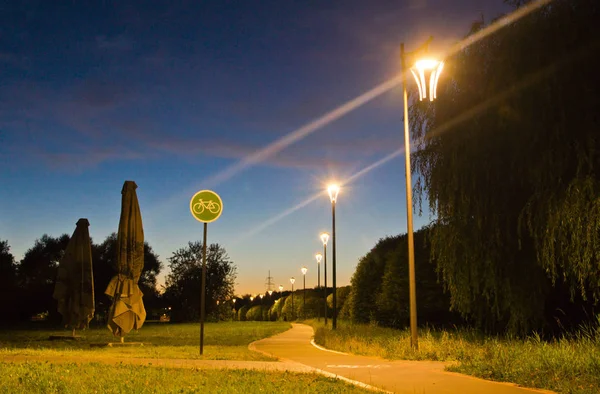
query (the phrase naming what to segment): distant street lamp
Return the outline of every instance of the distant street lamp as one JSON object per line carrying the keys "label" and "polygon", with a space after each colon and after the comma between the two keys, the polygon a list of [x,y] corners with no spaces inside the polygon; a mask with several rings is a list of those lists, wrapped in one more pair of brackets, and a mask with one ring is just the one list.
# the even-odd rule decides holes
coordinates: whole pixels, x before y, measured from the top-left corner
{"label": "distant street lamp", "polygon": [[[317,288],[320,289],[320,264],[322,260],[323,256],[321,253],[317,253],[315,256],[316,260],[317,260],[318,270],[318,284]],[[321,313],[320,314],[320,309],[319,307],[318,320],[319,321],[320,321]]]}
{"label": "distant street lamp", "polygon": [[296,319],[295,318],[294,301],[294,285],[295,279],[293,276],[290,280],[292,286],[292,290],[291,294],[292,298],[292,320]]}
{"label": "distant street lamp", "polygon": [[232,320],[235,320],[235,313],[236,315],[235,304],[237,299],[235,298],[232,299],[233,307],[233,312],[232,316],[233,314]]}
{"label": "distant street lamp", "polygon": [[308,270],[307,267],[303,267],[302,266],[301,271],[303,275],[303,319],[306,320],[306,309],[305,311],[306,303],[306,285],[305,287],[306,279],[306,274]]}
{"label": "distant street lamp", "polygon": [[284,287],[282,286],[284,285],[279,285],[279,292],[281,293],[282,292]]}
{"label": "distant street lamp", "polygon": [[[401,61],[403,84],[404,118],[405,171],[406,183],[407,226],[408,244],[409,282],[409,296],[411,339],[411,345],[414,349],[418,349],[417,316],[416,287],[414,259],[413,221],[412,202],[412,189],[410,155],[410,141],[409,128],[407,82],[406,81],[406,57],[409,56],[413,58],[420,52],[427,51],[428,46],[432,39],[431,37],[422,47],[413,52],[404,52],[404,43],[401,44]],[[429,58],[427,59],[418,59],[410,69],[416,81],[419,92],[419,97],[421,101],[429,96],[429,100],[432,101],[437,97],[437,85],[444,63],[440,61]]]}
{"label": "distant street lamp", "polygon": [[339,191],[339,186],[333,184],[328,187],[328,190],[332,206],[332,243],[333,247],[332,252],[332,264],[333,270],[332,274],[333,278],[333,309],[332,326],[332,330],[335,330],[337,326],[337,315],[336,276],[336,243],[335,220],[335,210],[337,198]]}
{"label": "distant street lamp", "polygon": [[263,318],[263,300],[264,294],[260,293],[262,294],[259,294],[260,300],[260,315],[261,313],[260,319],[262,322]]}
{"label": "distant street lamp", "polygon": [[327,258],[327,252],[326,254],[328,239],[329,241],[329,234],[325,232],[320,234],[320,238],[323,244],[324,251],[323,255],[324,273],[324,320],[326,327],[328,322],[327,313]]}
{"label": "distant street lamp", "polygon": [[[271,306],[269,306],[268,311],[268,320],[271,321]],[[270,302],[272,302],[272,297],[271,299],[273,291],[274,290],[268,290],[269,298]]]}

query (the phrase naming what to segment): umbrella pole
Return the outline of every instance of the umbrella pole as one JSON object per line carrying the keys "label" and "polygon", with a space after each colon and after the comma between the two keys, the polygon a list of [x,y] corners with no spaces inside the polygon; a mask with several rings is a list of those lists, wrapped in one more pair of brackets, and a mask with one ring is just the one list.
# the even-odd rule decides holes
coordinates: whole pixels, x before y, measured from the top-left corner
{"label": "umbrella pole", "polygon": [[201,325],[200,330],[200,355],[204,354],[203,353],[204,326],[205,314],[205,302],[206,270],[206,258],[207,250],[206,246],[207,240],[207,222],[204,223],[203,244],[202,264],[201,281],[201,297],[200,301],[201,305],[200,318]]}

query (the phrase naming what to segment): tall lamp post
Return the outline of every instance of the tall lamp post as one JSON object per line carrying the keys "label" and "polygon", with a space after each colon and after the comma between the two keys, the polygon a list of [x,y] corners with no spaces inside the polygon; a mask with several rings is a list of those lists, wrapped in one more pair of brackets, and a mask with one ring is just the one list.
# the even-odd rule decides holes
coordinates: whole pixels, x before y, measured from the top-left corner
{"label": "tall lamp post", "polygon": [[236,311],[235,308],[235,304],[237,299],[235,298],[234,297],[232,301],[233,305],[233,316],[232,320],[235,320]]}
{"label": "tall lamp post", "polygon": [[[406,182],[407,227],[408,243],[409,285],[410,324],[411,332],[411,345],[415,350],[418,349],[417,316],[416,287],[414,259],[414,249],[412,203],[412,188],[410,154],[410,144],[407,87],[406,74],[407,70],[406,61],[407,56],[414,60],[414,57],[422,52],[427,50],[432,38],[428,38],[430,39],[420,48],[413,52],[405,52],[404,47],[404,43],[401,44],[401,61],[403,85],[404,117],[405,172]],[[433,101],[437,96],[436,92],[438,80],[445,63],[430,58],[417,60],[410,70],[416,81],[418,88],[420,100],[427,99],[429,90],[429,100]]]}
{"label": "tall lamp post", "polygon": [[328,322],[327,311],[327,300],[326,302],[327,296],[327,260],[326,255],[327,257],[326,249],[327,251],[327,245],[329,238],[329,234],[325,232],[320,234],[320,238],[323,244],[324,251],[323,255],[324,273],[324,320],[326,327]]}
{"label": "tall lamp post", "polygon": [[[281,298],[282,297],[283,285],[279,285],[278,290],[279,288],[279,298]],[[283,304],[280,308],[278,305],[278,309],[282,310],[283,306]],[[281,318],[279,311],[278,313],[278,319]]]}
{"label": "tall lamp post", "polygon": [[301,271],[303,275],[303,319],[306,320],[306,309],[305,311],[306,303],[306,285],[305,287],[306,281],[306,274],[308,270],[307,267],[303,267],[302,266]]}
{"label": "tall lamp post", "polygon": [[[320,289],[320,264],[322,260],[323,256],[321,253],[317,253],[315,256],[316,260],[317,260],[318,270],[318,284],[317,288]],[[319,321],[320,321],[321,313],[320,314],[320,309],[319,307],[318,320]]]}
{"label": "tall lamp post", "polygon": [[340,189],[338,185],[333,184],[328,187],[328,191],[330,198],[332,206],[332,269],[333,267],[332,274],[333,278],[332,282],[333,288],[333,307],[332,326],[332,330],[335,330],[337,326],[337,311],[336,278],[336,243],[335,220],[335,210],[337,198]]}
{"label": "tall lamp post", "polygon": [[292,287],[292,294],[291,292],[292,298],[292,320],[294,320],[295,313],[294,304],[294,285],[295,279],[293,276],[290,280]]}
{"label": "tall lamp post", "polygon": [[[272,296],[273,290],[268,290],[269,298],[269,302],[273,303],[272,302]],[[269,305],[268,312],[268,320],[271,321],[271,305]]]}
{"label": "tall lamp post", "polygon": [[263,318],[263,301],[264,295],[262,292],[260,295],[259,293],[260,301],[260,311],[261,315],[260,319],[262,322]]}

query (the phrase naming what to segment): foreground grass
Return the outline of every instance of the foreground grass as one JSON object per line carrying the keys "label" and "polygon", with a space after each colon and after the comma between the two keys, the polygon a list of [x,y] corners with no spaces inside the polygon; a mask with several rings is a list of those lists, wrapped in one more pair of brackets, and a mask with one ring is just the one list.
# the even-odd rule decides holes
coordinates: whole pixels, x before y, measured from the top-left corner
{"label": "foreground grass", "polygon": [[582,331],[574,338],[565,338],[551,342],[545,342],[534,336],[525,340],[496,337],[486,337],[475,331],[466,329],[450,331],[423,329],[419,330],[419,350],[415,352],[410,347],[410,330],[397,330],[369,325],[359,325],[342,322],[334,332],[319,323],[312,321],[315,332],[315,342],[330,349],[357,354],[382,357],[389,359],[457,361],[448,370],[472,375],[491,380],[511,382],[530,387],[543,388],[563,393],[595,394],[600,392],[600,329],[591,329]]}
{"label": "foreground grass", "polygon": [[111,366],[94,363],[61,364],[57,365],[49,363],[0,363],[2,374],[0,381],[0,392],[6,393],[179,393],[207,392],[212,393],[328,393],[369,393],[369,391],[339,381],[314,374],[301,374],[285,372],[263,372],[243,370],[189,370],[152,367]]}
{"label": "foreground grass", "polygon": [[63,355],[85,357],[89,359],[122,357],[225,360],[269,361],[274,359],[247,349],[248,344],[256,340],[268,337],[290,329],[289,323],[281,322],[219,322],[221,323],[205,323],[204,350],[203,355],[199,356],[199,324],[146,324],[137,332],[133,331],[125,337],[125,342],[141,342],[145,345],[141,347],[90,347],[91,343],[119,342],[118,338],[114,338],[107,328],[95,328],[81,332],[82,341],[49,341],[49,335],[69,335],[70,331],[40,329],[0,330],[0,355],[26,355],[52,357],[59,357]]}

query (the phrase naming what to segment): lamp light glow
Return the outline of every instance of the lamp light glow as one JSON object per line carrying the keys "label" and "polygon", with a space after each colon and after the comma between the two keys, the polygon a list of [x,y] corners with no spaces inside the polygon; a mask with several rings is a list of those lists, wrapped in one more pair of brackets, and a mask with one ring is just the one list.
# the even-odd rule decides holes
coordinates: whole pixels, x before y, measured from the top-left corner
{"label": "lamp light glow", "polygon": [[328,192],[330,197],[331,203],[336,202],[337,198],[340,188],[339,186],[335,184],[332,184],[328,186]]}
{"label": "lamp light glow", "polygon": [[437,86],[441,72],[444,66],[444,62],[433,59],[427,58],[418,60],[410,70],[417,84],[419,95],[421,101],[428,97],[427,91],[429,86],[429,100],[432,101],[437,98]]}
{"label": "lamp light glow", "polygon": [[290,277],[290,281],[292,285],[295,283],[295,279],[293,276],[291,279]]}
{"label": "lamp light glow", "polygon": [[317,263],[320,264],[322,260],[323,256],[321,253],[317,253],[315,256]]}
{"label": "lamp light glow", "polygon": [[271,296],[273,292],[273,290],[268,290],[269,296]]}
{"label": "lamp light glow", "polygon": [[321,233],[320,237],[323,244],[325,246],[327,245],[329,238],[329,234],[325,232],[323,233]]}
{"label": "lamp light glow", "polygon": [[301,270],[302,274],[305,275],[306,275],[307,271],[308,271],[307,267],[302,267]]}
{"label": "lamp light glow", "polygon": [[284,285],[279,285],[279,291],[282,292],[284,287],[282,286]]}

